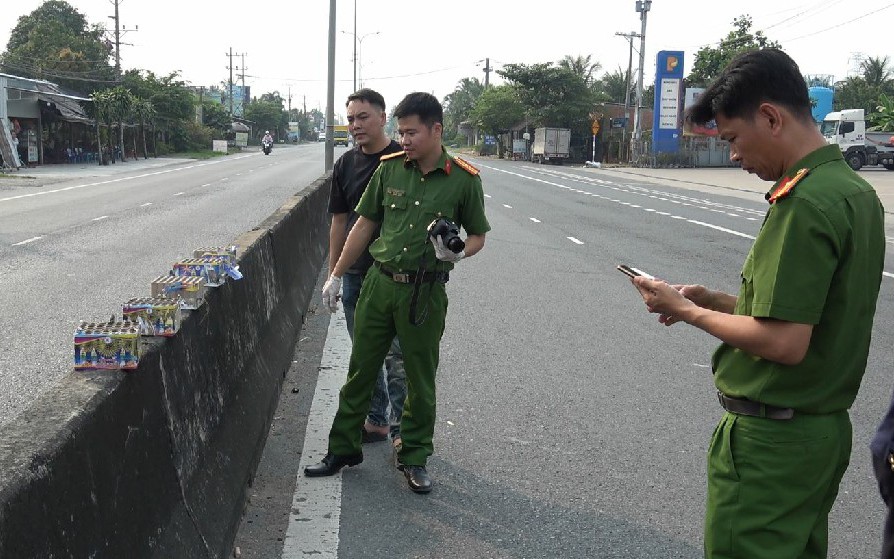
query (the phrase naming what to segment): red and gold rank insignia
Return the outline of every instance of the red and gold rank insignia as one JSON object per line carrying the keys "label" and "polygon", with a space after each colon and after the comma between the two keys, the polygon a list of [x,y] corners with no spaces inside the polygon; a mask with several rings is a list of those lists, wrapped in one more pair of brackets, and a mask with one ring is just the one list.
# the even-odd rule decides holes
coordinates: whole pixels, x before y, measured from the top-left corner
{"label": "red and gold rank insignia", "polygon": [[479,170],[466,161],[458,157],[453,157],[454,162],[461,168],[467,172],[472,175],[479,175]]}
{"label": "red and gold rank insignia", "polygon": [[403,151],[400,151],[384,155],[380,157],[380,161],[384,161],[401,156],[405,156],[405,151],[401,150]]}
{"label": "red and gold rank insignia", "polygon": [[767,193],[766,198],[771,205],[788,195],[794,188],[800,180],[807,176],[810,170],[807,168],[802,168],[791,178],[786,177],[773,191]]}

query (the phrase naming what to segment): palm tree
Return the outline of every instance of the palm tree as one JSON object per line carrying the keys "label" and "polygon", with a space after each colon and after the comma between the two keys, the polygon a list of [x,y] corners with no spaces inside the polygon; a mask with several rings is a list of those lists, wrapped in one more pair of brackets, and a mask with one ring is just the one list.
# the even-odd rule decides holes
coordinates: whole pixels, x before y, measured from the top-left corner
{"label": "palm tree", "polygon": [[618,103],[622,103],[628,100],[627,91],[628,86],[631,85],[627,72],[619,67],[614,71],[606,73],[601,79],[602,89],[607,96],[613,101],[617,101]]}
{"label": "palm tree", "polygon": [[601,68],[601,64],[591,60],[591,55],[573,57],[566,55],[563,59],[558,62],[558,66],[569,70],[582,77],[588,86],[594,84],[594,73]]}
{"label": "palm tree", "polygon": [[[148,152],[147,147],[145,126],[155,118],[156,113],[153,104],[149,100],[137,98],[133,106],[133,114],[138,121],[140,126],[143,147],[144,159],[148,159]],[[136,147],[134,151],[136,154]]]}
{"label": "palm tree", "polygon": [[869,57],[861,63],[861,68],[863,72],[863,77],[868,85],[878,87],[884,87],[891,81],[894,74],[889,64],[889,56],[881,57]]}
{"label": "palm tree", "polygon": [[94,107],[96,122],[98,159],[98,163],[102,165],[107,163],[104,158],[104,146],[101,131],[101,126],[105,123],[111,133],[110,123],[112,110],[111,107],[111,101],[108,90],[91,93],[91,97]]}
{"label": "palm tree", "polygon": [[131,92],[121,86],[117,86],[109,91],[110,108],[112,113],[112,118],[118,122],[119,134],[119,144],[121,151],[122,161],[126,159],[124,156],[125,151],[124,140],[124,122],[131,113],[131,108],[135,100],[135,98]]}

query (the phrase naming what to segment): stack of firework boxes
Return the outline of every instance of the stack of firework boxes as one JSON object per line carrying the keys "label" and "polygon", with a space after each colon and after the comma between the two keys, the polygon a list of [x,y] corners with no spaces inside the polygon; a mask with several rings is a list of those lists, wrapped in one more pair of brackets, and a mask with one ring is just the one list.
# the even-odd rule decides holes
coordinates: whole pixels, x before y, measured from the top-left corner
{"label": "stack of firework boxes", "polygon": [[132,370],[137,368],[141,354],[140,336],[173,336],[179,331],[181,322],[181,310],[194,310],[203,305],[207,288],[223,285],[228,275],[235,279],[241,279],[236,262],[236,246],[223,248],[200,248],[195,250],[192,257],[175,263],[169,274],[160,276],[151,282],[151,297],[139,297],[128,300],[122,307],[123,321],[115,321],[114,317],[108,322],[81,322],[74,335],[74,366],[75,370],[104,369]]}

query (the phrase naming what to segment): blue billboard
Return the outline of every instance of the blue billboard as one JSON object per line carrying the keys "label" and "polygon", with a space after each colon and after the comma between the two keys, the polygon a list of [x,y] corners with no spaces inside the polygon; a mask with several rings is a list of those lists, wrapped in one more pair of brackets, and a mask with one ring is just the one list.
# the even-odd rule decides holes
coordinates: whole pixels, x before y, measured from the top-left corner
{"label": "blue billboard", "polygon": [[684,65],[684,53],[680,51],[660,51],[657,55],[656,65],[655,94],[652,131],[653,137],[652,149],[654,153],[676,153],[679,148],[679,140],[682,134],[682,113]]}

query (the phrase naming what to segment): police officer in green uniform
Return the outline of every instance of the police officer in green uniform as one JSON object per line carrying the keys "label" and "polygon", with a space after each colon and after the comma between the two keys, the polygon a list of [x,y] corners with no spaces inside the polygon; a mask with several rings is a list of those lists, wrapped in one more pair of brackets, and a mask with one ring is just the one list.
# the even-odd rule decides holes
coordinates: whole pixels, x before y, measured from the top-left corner
{"label": "police officer in green uniform", "polygon": [[[394,110],[403,151],[383,157],[357,207],[359,217],[323,290],[323,301],[334,313],[342,276],[366,248],[376,228],[381,225],[381,234],[368,249],[375,261],[362,286],[355,313],[354,336],[347,380],[340,393],[339,407],[330,432],[328,451],[322,462],[304,469],[307,476],[327,476],[362,462],[361,428],[368,411],[377,373],[396,333],[403,352],[408,392],[401,422],[402,445],[398,450],[398,462],[412,491],[427,494],[433,485],[425,467],[428,456],[432,455],[436,405],[435,376],[438,364],[440,340],[444,330],[447,307],[446,283],[455,263],[482,250],[489,225],[485,215],[483,191],[478,171],[464,160],[449,155],[441,144],[443,109],[435,97],[426,93],[411,93]],[[463,249],[453,244],[450,223],[467,231]],[[434,224],[440,236],[428,233]]]}
{"label": "police officer in green uniform", "polygon": [[828,545],[828,517],[850,458],[852,430],[848,412],[864,374],[885,252],[883,209],[873,188],[847,166],[837,145],[828,145],[813,121],[805,80],[794,61],[777,48],[747,52],[734,59],[689,111],[687,119],[700,125],[715,119],[720,137],[730,142],[731,158],[747,171],[776,184],[766,195],[770,207],[743,266],[738,297],[693,285],[674,285],[638,277],[633,280],[648,307],[667,326],[683,320],[721,339],[712,361],[719,401],[726,411],[716,428],[708,452],[708,493],[705,530],[705,556],[712,559],[801,559],[826,558]]}

